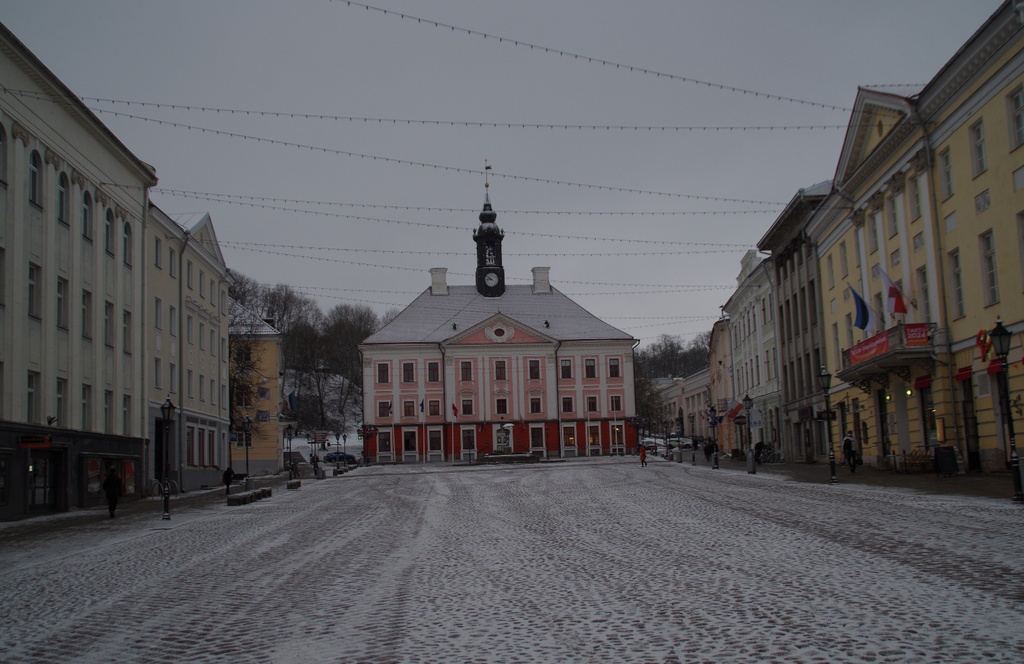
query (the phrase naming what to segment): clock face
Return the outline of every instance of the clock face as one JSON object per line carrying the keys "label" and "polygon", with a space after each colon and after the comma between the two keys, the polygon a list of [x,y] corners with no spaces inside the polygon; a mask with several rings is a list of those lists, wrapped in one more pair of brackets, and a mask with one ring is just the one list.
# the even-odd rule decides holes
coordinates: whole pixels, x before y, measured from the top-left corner
{"label": "clock face", "polygon": [[498,282],[498,278],[497,274],[491,272],[485,275],[484,281],[487,286],[492,287],[496,286]]}

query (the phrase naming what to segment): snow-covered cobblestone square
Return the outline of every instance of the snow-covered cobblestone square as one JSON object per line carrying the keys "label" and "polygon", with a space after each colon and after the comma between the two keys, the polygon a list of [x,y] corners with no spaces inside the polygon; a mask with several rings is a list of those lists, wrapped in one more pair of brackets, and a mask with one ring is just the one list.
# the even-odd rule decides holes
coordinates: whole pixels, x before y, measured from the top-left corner
{"label": "snow-covered cobblestone square", "polygon": [[108,520],[103,514],[20,539],[0,528],[2,662],[242,662],[1024,662],[1024,577],[1020,572],[1024,510],[1009,500],[944,496],[850,485],[800,484],[769,474],[747,475],[657,460],[644,469],[634,458],[603,458],[517,467],[377,466],[321,481],[306,480],[298,491],[275,490],[273,497],[243,506],[212,505],[175,511],[170,522],[161,521],[159,507]]}

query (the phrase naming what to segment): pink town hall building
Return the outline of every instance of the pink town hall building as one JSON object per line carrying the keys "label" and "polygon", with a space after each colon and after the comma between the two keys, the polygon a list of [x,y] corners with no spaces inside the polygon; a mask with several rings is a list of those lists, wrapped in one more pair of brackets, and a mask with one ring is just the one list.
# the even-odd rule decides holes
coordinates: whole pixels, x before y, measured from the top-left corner
{"label": "pink town hall building", "polygon": [[531,285],[506,285],[501,253],[503,236],[488,197],[473,237],[477,245],[476,285],[448,285],[446,268],[431,268],[431,285],[388,324],[359,345],[363,366],[363,454],[370,463],[420,463],[482,460],[486,455],[531,454],[544,458],[631,454],[636,445],[633,350],[638,341],[594,316],[551,285],[548,267],[534,267]]}

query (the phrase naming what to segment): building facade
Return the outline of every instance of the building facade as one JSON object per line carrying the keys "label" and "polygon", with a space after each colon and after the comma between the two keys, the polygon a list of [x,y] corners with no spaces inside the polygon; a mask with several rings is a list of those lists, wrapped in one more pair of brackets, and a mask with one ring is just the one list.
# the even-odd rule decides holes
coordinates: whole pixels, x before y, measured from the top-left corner
{"label": "building facade", "polygon": [[473,237],[478,249],[475,286],[448,285],[446,268],[431,269],[431,286],[380,331],[367,338],[359,347],[363,363],[363,454],[369,462],[412,463],[477,460],[488,454],[532,454],[546,458],[622,454],[636,446],[633,353],[637,340],[591,315],[551,285],[548,267],[533,268],[532,285],[506,285],[501,255],[503,236],[488,198]]}
{"label": "building facade", "polygon": [[778,366],[775,330],[773,267],[773,259],[760,257],[756,251],[749,251],[742,260],[740,273],[737,278],[737,290],[722,308],[730,321],[735,391],[733,399],[744,403],[747,396],[752,400],[752,408],[738,426],[737,436],[748,440],[743,449],[749,449],[760,443],[779,449],[779,430],[781,410],[781,397],[778,381]]}
{"label": "building facade", "polygon": [[5,86],[0,98],[0,391],[0,518],[9,519],[103,503],[101,484],[109,468],[118,470],[127,499],[143,493],[148,462],[146,406],[149,394],[144,379],[145,340],[141,330],[146,306],[143,281],[148,189],[156,184],[155,171],[132,154],[18,39],[0,24],[0,68]]}
{"label": "building facade", "polygon": [[775,334],[778,359],[777,374],[780,382],[782,407],[779,424],[779,439],[785,458],[795,461],[813,461],[828,458],[827,432],[817,413],[824,410],[824,395],[818,387],[818,374],[823,363],[821,347],[818,264],[816,249],[805,229],[814,213],[831,191],[831,182],[823,182],[798,192],[758,243],[758,249],[771,254],[776,297]]}
{"label": "building facade", "polygon": [[[149,311],[147,330],[149,341],[149,421],[153,436],[150,484],[162,481],[166,463],[168,480],[184,491],[216,485],[230,458],[229,441],[228,358],[228,296],[229,276],[210,215],[205,213],[169,216],[152,204],[150,210],[150,228],[145,257]],[[171,422],[162,421],[161,407],[168,398],[177,407]]]}
{"label": "building facade", "polygon": [[[231,372],[235,376],[244,375],[244,379],[235,381],[230,392],[234,401],[233,407],[229,407],[234,423],[227,460],[235,472],[254,476],[278,473],[284,466],[284,459],[287,442],[283,429],[289,422],[281,422],[283,371],[282,336],[269,320],[263,320],[229,297],[230,337],[230,362],[236,363]],[[248,418],[248,435],[246,435],[246,418]],[[239,361],[246,366],[238,366]]]}
{"label": "building facade", "polygon": [[1005,2],[923,89],[903,91],[860,89],[837,170],[832,205],[824,205],[809,229],[821,253],[826,354],[838,378],[832,392],[838,418],[835,434],[852,429],[867,462],[897,468],[918,451],[930,456],[936,447],[951,447],[967,470],[1005,470],[1010,454],[1004,413],[999,400],[1000,363],[995,362],[987,340],[999,317],[1012,333],[1008,381],[1011,402],[1023,385],[1020,332],[1024,331],[1024,106],[1024,53],[1020,15]]}

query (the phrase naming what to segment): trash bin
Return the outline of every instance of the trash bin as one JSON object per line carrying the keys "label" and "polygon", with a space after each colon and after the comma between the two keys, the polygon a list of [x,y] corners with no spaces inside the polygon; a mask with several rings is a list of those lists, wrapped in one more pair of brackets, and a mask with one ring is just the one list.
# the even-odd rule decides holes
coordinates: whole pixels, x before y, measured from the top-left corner
{"label": "trash bin", "polygon": [[326,475],[325,469],[321,467],[317,467],[316,478],[319,479],[325,479]]}
{"label": "trash bin", "polygon": [[674,452],[675,452],[676,462],[678,463],[682,463],[683,457],[683,451],[682,447],[678,447]]}
{"label": "trash bin", "polygon": [[254,490],[254,478],[247,476],[245,479],[245,490],[250,491]]}

